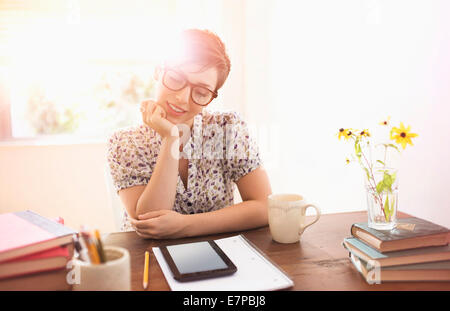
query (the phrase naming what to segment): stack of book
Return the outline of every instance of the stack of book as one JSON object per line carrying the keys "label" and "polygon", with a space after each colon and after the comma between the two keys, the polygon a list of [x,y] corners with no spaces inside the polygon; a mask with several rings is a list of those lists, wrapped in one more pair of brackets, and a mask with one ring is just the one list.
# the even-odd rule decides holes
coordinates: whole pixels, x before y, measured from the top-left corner
{"label": "stack of book", "polygon": [[76,232],[60,223],[46,218],[31,211],[30,210],[12,213],[0,214],[0,290],[70,290],[71,286],[66,280],[66,276],[69,271],[66,266],[73,255],[73,248],[72,237]]}
{"label": "stack of book", "polygon": [[377,284],[392,281],[450,281],[450,247],[449,243],[450,231],[444,227],[416,217],[398,219],[397,227],[391,230],[376,230],[368,227],[367,223],[354,223],[351,228],[351,237],[344,239],[343,245],[349,252],[349,258],[354,266],[369,284]]}

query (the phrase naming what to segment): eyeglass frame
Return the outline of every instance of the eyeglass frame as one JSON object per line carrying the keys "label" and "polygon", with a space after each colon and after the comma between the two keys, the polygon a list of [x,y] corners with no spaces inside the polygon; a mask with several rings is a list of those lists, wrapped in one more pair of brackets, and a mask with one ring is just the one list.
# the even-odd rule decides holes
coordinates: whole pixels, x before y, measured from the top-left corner
{"label": "eyeglass frame", "polygon": [[[218,93],[207,88],[203,86],[194,84],[189,81],[186,75],[182,72],[166,66],[163,69],[164,72],[162,78],[162,82],[165,87],[172,91],[179,91],[183,89],[187,86],[191,87],[190,88],[190,97],[194,104],[204,107],[210,104],[218,95]],[[173,89],[169,87],[164,83],[166,73],[170,70],[182,76],[185,81],[185,84],[179,89]],[[213,94],[211,100],[207,103],[203,105],[199,104],[194,100],[192,95],[192,91],[194,87],[199,87],[207,90]]]}

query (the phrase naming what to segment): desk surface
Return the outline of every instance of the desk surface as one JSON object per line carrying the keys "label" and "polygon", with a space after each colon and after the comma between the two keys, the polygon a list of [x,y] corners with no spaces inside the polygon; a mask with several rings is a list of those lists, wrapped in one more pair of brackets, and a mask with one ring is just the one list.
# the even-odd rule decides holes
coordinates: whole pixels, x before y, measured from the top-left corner
{"label": "desk surface", "polygon": [[[348,253],[341,244],[344,238],[350,236],[350,228],[353,223],[367,221],[366,212],[353,212],[351,213],[326,214],[314,225],[308,228],[303,234],[299,243],[289,244],[280,244],[272,240],[268,226],[253,230],[183,239],[177,239],[180,243],[222,238],[242,234],[252,242],[287,273],[294,281],[294,286],[289,290],[309,290],[313,291],[332,290],[340,291],[367,290],[450,290],[450,282],[400,282],[369,285],[354,268],[348,258]],[[131,258],[131,268],[132,290],[142,290],[142,280],[144,265],[144,254],[146,250],[150,251],[149,285],[148,290],[166,291],[170,289],[152,251],[152,247],[164,245],[176,240],[150,240],[142,239],[133,232],[111,233],[105,240],[105,244],[123,247],[129,250]],[[407,217],[407,214],[399,213],[399,217]]]}

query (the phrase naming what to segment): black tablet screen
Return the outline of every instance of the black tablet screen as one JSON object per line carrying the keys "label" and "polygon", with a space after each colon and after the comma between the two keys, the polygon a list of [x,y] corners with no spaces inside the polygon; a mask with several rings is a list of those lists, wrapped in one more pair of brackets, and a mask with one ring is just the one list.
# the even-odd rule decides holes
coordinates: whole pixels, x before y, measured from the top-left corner
{"label": "black tablet screen", "polygon": [[185,274],[227,268],[226,264],[207,241],[203,242],[200,242],[181,244],[166,247],[171,256],[177,268],[181,274]]}

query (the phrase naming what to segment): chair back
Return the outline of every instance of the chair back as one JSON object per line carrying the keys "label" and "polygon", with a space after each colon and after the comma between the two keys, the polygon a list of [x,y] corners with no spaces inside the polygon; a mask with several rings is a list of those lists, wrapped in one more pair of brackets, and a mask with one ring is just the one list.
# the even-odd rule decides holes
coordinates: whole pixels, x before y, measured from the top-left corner
{"label": "chair back", "polygon": [[121,201],[119,196],[115,190],[110,170],[108,163],[106,163],[104,170],[105,182],[107,190],[108,196],[108,203],[113,212],[114,218],[115,227],[116,231],[121,231],[121,227],[123,216],[124,211],[124,207]]}

